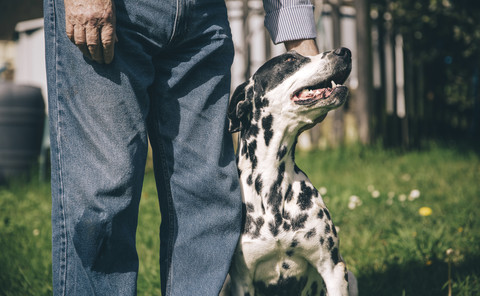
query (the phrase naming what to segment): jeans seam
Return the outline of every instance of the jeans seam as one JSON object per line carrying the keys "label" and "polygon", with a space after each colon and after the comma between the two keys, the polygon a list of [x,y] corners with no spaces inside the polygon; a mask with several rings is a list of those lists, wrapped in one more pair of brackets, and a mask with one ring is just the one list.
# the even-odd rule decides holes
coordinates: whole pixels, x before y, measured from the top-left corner
{"label": "jeans seam", "polygon": [[[67,269],[67,236],[65,212],[65,199],[63,179],[63,172],[62,168],[63,166],[61,161],[62,157],[61,137],[61,131],[60,108],[58,93],[55,93],[56,125],[57,130],[56,135],[56,144],[58,152],[57,154],[58,174],[58,179],[59,185],[58,192],[58,203],[60,208],[61,232],[60,257],[60,263],[59,267],[60,277],[60,287],[62,288],[61,295],[66,295]],[[61,89],[61,84],[58,78],[58,70],[59,62],[58,55],[57,24],[55,0],[51,0],[51,22],[54,41],[55,71],[55,78],[56,90]]]}
{"label": "jeans seam", "polygon": [[173,263],[172,265],[173,257],[173,241],[175,230],[175,224],[174,215],[172,215],[172,210],[174,207],[173,200],[173,196],[169,182],[166,181],[169,174],[166,159],[166,154],[163,145],[157,140],[159,148],[160,158],[162,162],[163,181],[165,182],[165,187],[167,190],[167,198],[169,221],[170,221],[169,226],[169,237],[170,239],[168,243],[168,252],[167,250],[169,265],[170,269],[168,273],[166,289],[166,295],[170,295],[173,279]]}
{"label": "jeans seam", "polygon": [[[174,216],[172,213],[172,209],[174,209],[173,196],[170,184],[167,180],[169,175],[168,166],[166,159],[166,154],[164,146],[161,142],[158,136],[160,132],[156,123],[158,120],[158,115],[155,114],[154,109],[149,111],[154,113],[151,120],[151,124],[153,127],[153,132],[157,135],[153,138],[155,139],[155,143],[158,149],[160,165],[161,165],[162,180],[164,183],[166,191],[167,213],[162,213],[160,214],[163,216],[167,214],[169,223],[168,228],[168,234],[169,240],[167,244],[167,263],[168,267],[167,272],[167,276],[165,288],[165,296],[171,295],[171,290],[173,279],[173,263],[172,265],[173,257],[173,240],[175,232],[175,223]],[[162,223],[164,221],[162,218]]]}
{"label": "jeans seam", "polygon": [[176,0],[176,10],[174,22],[171,36],[168,42],[168,44],[171,44],[173,41],[177,32],[177,28],[179,23],[180,15],[180,11],[181,9],[180,4],[180,0]]}

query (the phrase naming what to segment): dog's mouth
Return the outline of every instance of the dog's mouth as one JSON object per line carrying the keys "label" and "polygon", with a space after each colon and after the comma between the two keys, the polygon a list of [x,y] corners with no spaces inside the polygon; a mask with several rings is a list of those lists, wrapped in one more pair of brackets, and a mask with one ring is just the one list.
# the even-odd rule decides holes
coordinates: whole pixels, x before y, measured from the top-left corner
{"label": "dog's mouth", "polygon": [[340,84],[336,84],[334,80],[329,81],[331,82],[325,82],[309,87],[300,90],[294,93],[292,100],[295,104],[300,105],[312,105],[318,101],[327,99],[334,94],[336,90],[342,88],[347,88]]}

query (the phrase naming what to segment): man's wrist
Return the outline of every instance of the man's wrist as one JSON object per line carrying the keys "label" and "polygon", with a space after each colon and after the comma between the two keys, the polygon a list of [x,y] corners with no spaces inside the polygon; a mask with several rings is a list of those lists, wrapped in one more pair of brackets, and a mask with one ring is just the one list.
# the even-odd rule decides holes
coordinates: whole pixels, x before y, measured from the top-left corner
{"label": "man's wrist", "polygon": [[305,39],[303,40],[299,40],[285,41],[284,44],[288,52],[289,51],[294,50],[300,54],[304,55],[305,56],[313,56],[319,54],[319,51],[315,41],[315,39]]}

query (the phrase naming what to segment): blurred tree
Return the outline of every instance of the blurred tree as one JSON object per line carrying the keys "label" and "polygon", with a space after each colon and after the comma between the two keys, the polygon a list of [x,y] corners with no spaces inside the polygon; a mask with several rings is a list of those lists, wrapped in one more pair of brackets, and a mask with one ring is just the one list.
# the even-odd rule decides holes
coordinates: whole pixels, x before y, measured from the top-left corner
{"label": "blurred tree", "polygon": [[[386,1],[382,0],[372,0],[372,9],[380,15],[379,19],[391,18],[393,34],[401,34],[403,38],[406,69],[406,78],[407,110],[408,128],[414,131],[409,134],[412,143],[419,143],[421,138],[430,137],[452,137],[463,136],[470,132],[470,136],[478,135],[478,129],[480,117],[478,82],[480,63],[480,0],[431,0],[427,1],[409,0]],[[392,16],[386,17],[387,12]]]}
{"label": "blurred tree", "polygon": [[371,127],[372,105],[371,101],[369,99],[373,97],[372,88],[372,56],[370,14],[370,6],[368,0],[355,0],[356,17],[357,43],[358,77],[358,86],[355,95],[355,111],[357,119],[359,138],[362,144],[367,144],[371,142]]}

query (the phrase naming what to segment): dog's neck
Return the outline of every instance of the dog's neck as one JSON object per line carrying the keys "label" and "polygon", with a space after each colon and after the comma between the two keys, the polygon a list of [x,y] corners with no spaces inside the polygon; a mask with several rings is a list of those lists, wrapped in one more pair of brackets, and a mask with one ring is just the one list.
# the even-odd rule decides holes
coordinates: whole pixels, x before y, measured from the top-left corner
{"label": "dog's neck", "polygon": [[246,203],[252,203],[256,205],[260,205],[269,212],[275,213],[282,210],[285,199],[289,199],[289,191],[291,191],[291,184],[296,180],[300,179],[305,180],[306,176],[298,169],[295,163],[295,147],[299,131],[291,129],[283,122],[275,122],[275,131],[263,128],[258,130],[255,126],[243,129],[240,135],[238,156],[238,165],[242,186],[243,195]]}

